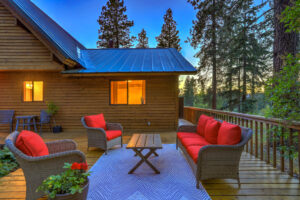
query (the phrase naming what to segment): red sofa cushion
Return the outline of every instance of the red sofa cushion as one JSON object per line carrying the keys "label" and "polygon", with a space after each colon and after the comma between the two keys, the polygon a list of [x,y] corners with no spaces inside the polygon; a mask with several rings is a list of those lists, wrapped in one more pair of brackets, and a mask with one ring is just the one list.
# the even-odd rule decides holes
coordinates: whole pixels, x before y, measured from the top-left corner
{"label": "red sofa cushion", "polygon": [[196,133],[186,132],[179,132],[178,131],[177,136],[181,141],[182,139],[183,138],[187,138],[185,137],[192,138],[200,138],[201,136]]}
{"label": "red sofa cushion", "polygon": [[111,140],[121,136],[122,134],[121,130],[107,130],[106,133],[107,140]]}
{"label": "red sofa cushion", "polygon": [[196,164],[197,161],[199,152],[201,148],[205,146],[206,145],[200,145],[198,146],[190,146],[186,149],[188,153]]}
{"label": "red sofa cushion", "polygon": [[205,127],[208,120],[213,119],[213,117],[210,117],[206,115],[201,115],[199,118],[197,126],[197,133],[204,137],[205,136],[204,132],[205,134]]}
{"label": "red sofa cushion", "polygon": [[99,128],[104,128],[102,129],[107,130],[106,123],[104,117],[105,116],[101,113],[102,114],[95,115],[85,116],[85,121],[88,127]]}
{"label": "red sofa cushion", "polygon": [[44,142],[42,138],[37,134],[31,131],[24,130],[19,133],[19,134],[16,141],[15,146],[26,155],[35,157],[49,155],[48,147],[47,146]]}
{"label": "red sofa cushion", "polygon": [[218,142],[218,132],[221,126],[221,123],[213,119],[209,120],[208,120],[205,127],[205,140],[210,143],[213,144],[217,144]]}
{"label": "red sofa cushion", "polygon": [[221,126],[219,130],[218,137],[218,144],[221,145],[234,145],[239,143],[241,139],[241,128],[237,125],[231,124],[225,121],[221,124]]}
{"label": "red sofa cushion", "polygon": [[181,142],[184,147],[187,148],[190,146],[196,146],[194,145],[198,146],[201,145],[199,146],[206,145],[210,145],[210,143],[205,140],[206,139],[200,136],[199,138],[182,138]]}

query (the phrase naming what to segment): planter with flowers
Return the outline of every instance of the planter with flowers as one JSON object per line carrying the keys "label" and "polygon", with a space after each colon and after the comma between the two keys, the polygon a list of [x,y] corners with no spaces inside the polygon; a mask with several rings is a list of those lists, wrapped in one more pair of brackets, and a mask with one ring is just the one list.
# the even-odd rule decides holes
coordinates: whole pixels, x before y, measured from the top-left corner
{"label": "planter with flowers", "polygon": [[42,184],[38,187],[37,191],[43,191],[48,198],[48,199],[61,200],[86,200],[89,186],[89,182],[88,177],[90,174],[90,172],[87,172],[88,167],[86,163],[76,163],[71,164],[69,163],[65,163],[64,168],[67,170],[57,175],[52,175],[45,179]]}

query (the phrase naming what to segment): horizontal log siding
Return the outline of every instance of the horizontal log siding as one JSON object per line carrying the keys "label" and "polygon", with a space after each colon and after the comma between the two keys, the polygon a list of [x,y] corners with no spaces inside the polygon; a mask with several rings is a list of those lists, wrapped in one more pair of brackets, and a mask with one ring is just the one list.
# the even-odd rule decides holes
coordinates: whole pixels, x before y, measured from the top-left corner
{"label": "horizontal log siding", "polygon": [[[178,76],[161,76],[139,77],[65,77],[57,72],[0,72],[0,109],[11,109],[15,110],[17,115],[39,114],[40,109],[46,109],[46,101],[54,101],[60,108],[56,118],[57,123],[62,125],[64,129],[70,130],[79,129],[83,129],[80,120],[81,116],[100,113],[104,113],[105,117],[108,121],[121,123],[126,130],[143,130],[147,131],[164,130],[176,130],[178,121],[178,93],[177,89],[178,85]],[[109,80],[113,79],[133,79],[146,80],[146,105],[109,105]],[[29,80],[44,81],[44,102],[22,102],[22,81]],[[151,125],[146,125],[149,120]]]}
{"label": "horizontal log siding", "polygon": [[62,66],[52,61],[53,59],[51,53],[34,35],[24,28],[17,24],[17,20],[0,2],[0,70],[39,70],[59,70],[63,69]]}

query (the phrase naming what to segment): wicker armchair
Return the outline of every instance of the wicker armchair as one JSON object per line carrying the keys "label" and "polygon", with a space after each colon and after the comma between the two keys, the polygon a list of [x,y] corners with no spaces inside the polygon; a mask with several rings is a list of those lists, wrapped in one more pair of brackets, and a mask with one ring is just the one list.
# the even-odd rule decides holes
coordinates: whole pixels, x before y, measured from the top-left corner
{"label": "wicker armchair", "polygon": [[[201,148],[199,152],[198,157],[197,163],[194,162],[187,152],[185,148],[177,137],[176,143],[176,147],[180,148],[184,154],[196,178],[196,187],[199,188],[200,181],[208,179],[227,179],[225,178],[233,179],[237,179],[240,188],[239,169],[239,164],[242,152],[243,152],[244,146],[252,137],[252,130],[248,128],[241,127],[242,131],[242,137],[240,143],[233,145],[208,145]],[[197,126],[195,125],[185,125],[178,128],[178,132],[196,132]]]}
{"label": "wicker armchair", "polygon": [[[87,149],[90,147],[96,147],[105,150],[105,155],[107,155],[108,149],[109,149],[114,146],[120,144],[122,148],[123,146],[122,135],[119,137],[115,138],[111,140],[107,140],[106,133],[105,129],[99,128],[88,127],[86,124],[84,117],[82,117],[81,120],[82,123],[85,128],[86,128],[88,140],[88,145]],[[117,123],[106,123],[107,129],[108,130],[121,130],[121,131],[123,135],[123,128],[121,124]]]}
{"label": "wicker armchair", "polygon": [[16,159],[23,171],[25,177],[26,183],[26,200],[30,200],[37,199],[43,196],[43,192],[36,192],[37,186],[41,185],[42,181],[48,177],[48,176],[58,174],[64,171],[63,167],[66,162],[72,163],[75,162],[86,162],[85,156],[82,152],[76,149],[77,146],[75,142],[71,140],[60,140],[46,143],[49,151],[49,155],[45,156],[38,157],[34,157],[28,156],[15,147],[15,143],[18,136],[19,132],[16,131],[7,136],[5,143],[6,145],[14,155]]}

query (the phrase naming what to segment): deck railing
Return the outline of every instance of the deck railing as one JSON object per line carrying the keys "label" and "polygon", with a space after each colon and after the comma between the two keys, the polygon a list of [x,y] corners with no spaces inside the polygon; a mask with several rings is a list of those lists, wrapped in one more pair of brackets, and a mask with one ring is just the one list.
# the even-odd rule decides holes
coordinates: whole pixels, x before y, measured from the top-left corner
{"label": "deck railing", "polygon": [[[282,172],[286,171],[290,176],[296,176],[300,179],[299,173],[300,165],[300,123],[296,122],[283,125],[282,121],[275,119],[266,118],[262,116],[260,116],[231,112],[218,110],[197,108],[193,107],[184,107],[184,119],[196,124],[198,119],[201,114],[204,114],[215,117],[217,119],[228,121],[228,122],[251,128],[253,131],[253,137],[245,147],[245,151],[266,162],[273,165],[274,168],[279,168]],[[273,131],[275,127],[281,127],[280,130],[282,133],[288,130],[289,136],[285,137],[286,134],[277,134]],[[293,148],[298,154],[298,158],[296,159],[292,156],[293,152]],[[283,150],[282,146],[288,146],[287,151],[288,156],[283,156],[287,153]]]}

